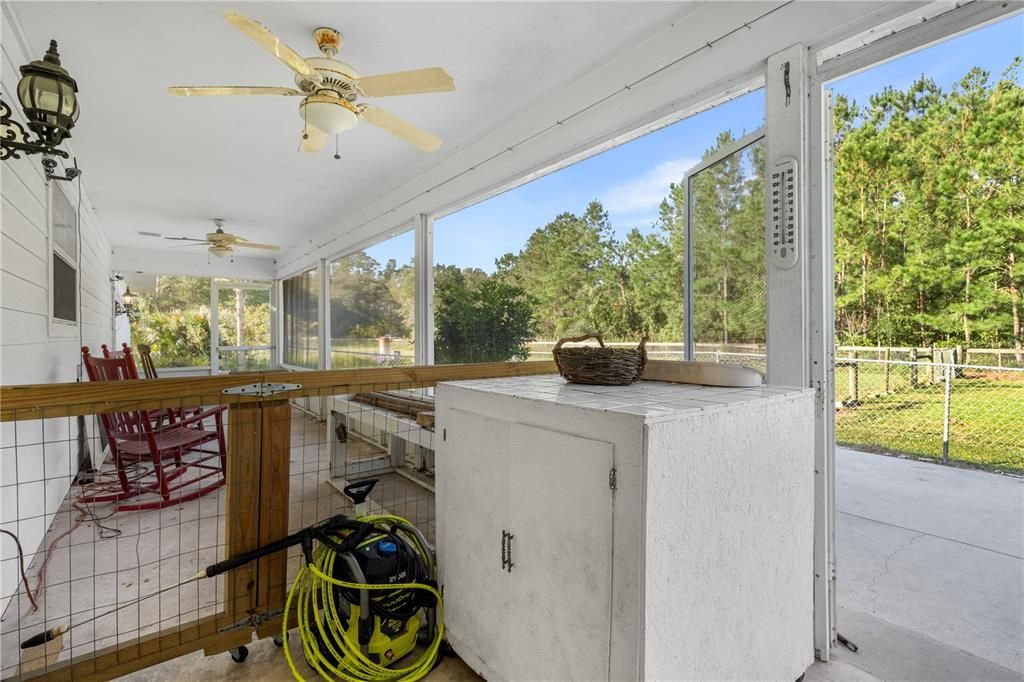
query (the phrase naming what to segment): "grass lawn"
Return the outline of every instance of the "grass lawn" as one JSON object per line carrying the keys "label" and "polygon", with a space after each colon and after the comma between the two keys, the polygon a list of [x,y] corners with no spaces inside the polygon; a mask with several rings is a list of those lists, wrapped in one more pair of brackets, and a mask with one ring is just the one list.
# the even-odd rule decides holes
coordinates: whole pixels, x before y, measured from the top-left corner
{"label": "grass lawn", "polygon": [[[378,347],[376,339],[336,339],[332,345],[332,368],[337,369],[342,369],[366,367],[379,367],[381,364],[377,355]],[[391,341],[391,353],[398,351],[400,355],[398,361],[392,364],[406,365],[415,363],[414,342],[410,339],[395,339]]]}
{"label": "grass lawn", "polygon": [[[909,366],[892,366],[890,373],[890,393],[884,393],[884,373],[881,365],[860,364],[859,376],[859,405],[838,408],[836,415],[836,439],[839,443],[928,457],[942,458],[944,395],[941,368],[936,368],[937,383],[910,386]],[[952,379],[950,390],[949,460],[990,469],[1024,471],[1024,373],[988,373],[966,369],[964,376]],[[849,399],[848,368],[836,367],[837,400]],[[927,369],[919,368],[919,382],[927,379]]]}

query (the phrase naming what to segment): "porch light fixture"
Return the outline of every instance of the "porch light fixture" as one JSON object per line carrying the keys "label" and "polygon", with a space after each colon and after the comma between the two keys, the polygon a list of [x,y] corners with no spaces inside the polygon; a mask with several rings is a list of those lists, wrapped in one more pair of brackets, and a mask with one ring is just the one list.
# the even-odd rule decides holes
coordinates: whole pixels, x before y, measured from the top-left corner
{"label": "porch light fixture", "polygon": [[136,296],[127,287],[119,302],[115,301],[114,306],[114,313],[115,317],[124,315],[133,321],[139,319],[139,311],[135,304],[136,300]]}
{"label": "porch light fixture", "polygon": [[48,179],[71,180],[80,174],[77,164],[60,176],[52,172],[57,165],[56,156],[68,159],[68,153],[58,148],[69,135],[78,118],[77,83],[61,65],[56,41],[51,39],[49,48],[43,58],[19,67],[22,76],[17,88],[17,94],[29,128],[38,138],[33,141],[19,122],[11,118],[12,111],[9,105],[0,98],[0,160],[20,157],[19,151],[28,154],[40,153],[44,155],[43,164]]}
{"label": "porch light fixture", "polygon": [[333,135],[353,128],[358,122],[357,108],[349,102],[336,96],[316,94],[305,97],[300,105],[300,113],[306,122],[326,134]]}

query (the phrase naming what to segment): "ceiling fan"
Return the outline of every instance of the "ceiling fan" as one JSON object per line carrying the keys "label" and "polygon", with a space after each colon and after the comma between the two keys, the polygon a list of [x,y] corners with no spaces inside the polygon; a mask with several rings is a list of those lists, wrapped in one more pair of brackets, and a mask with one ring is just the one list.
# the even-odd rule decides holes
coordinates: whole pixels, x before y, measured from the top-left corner
{"label": "ceiling fan", "polygon": [[441,147],[442,140],[378,107],[358,101],[360,97],[377,97],[451,91],[455,89],[453,78],[442,68],[436,67],[366,76],[362,76],[351,66],[334,58],[342,45],[342,35],[335,29],[322,27],[315,30],[313,36],[323,57],[302,58],[261,23],[231,10],[224,12],[225,19],[295,72],[295,82],[298,89],[284,87],[206,86],[183,86],[167,88],[171,94],[183,96],[213,96],[268,95],[302,97],[298,110],[304,122],[301,147],[303,151],[318,151],[324,147],[327,137],[351,129],[362,119],[427,152],[435,151]]}
{"label": "ceiling fan", "polygon": [[169,237],[150,232],[139,232],[143,236],[161,237],[168,240],[194,242],[182,246],[195,246],[200,244],[209,245],[208,252],[216,257],[223,257],[234,252],[234,247],[239,247],[278,251],[279,247],[275,245],[255,243],[233,234],[227,233],[223,230],[225,220],[221,218],[213,218],[216,228],[215,232],[208,233],[204,239],[185,237]]}

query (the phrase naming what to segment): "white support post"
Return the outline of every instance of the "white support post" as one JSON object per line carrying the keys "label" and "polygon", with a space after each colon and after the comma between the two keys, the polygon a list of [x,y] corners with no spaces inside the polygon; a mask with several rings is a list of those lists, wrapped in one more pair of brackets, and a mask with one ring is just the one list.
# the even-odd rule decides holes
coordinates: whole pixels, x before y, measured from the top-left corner
{"label": "white support post", "polygon": [[832,290],[831,182],[825,182],[825,133],[820,84],[813,81],[806,47],[797,44],[769,58],[766,67],[766,218],[771,218],[773,198],[788,200],[786,194],[772,196],[771,177],[781,159],[796,159],[794,208],[796,263],[772,256],[776,236],[770,220],[766,220],[767,288],[767,374],[769,384],[812,387],[816,389],[815,435],[814,614],[813,628],[816,657],[827,662],[834,636],[834,416],[831,409],[834,390]]}
{"label": "white support post", "polygon": [[428,214],[420,214],[416,217],[415,228],[415,328],[415,361],[417,365],[434,365],[434,289],[433,232],[433,220]]}
{"label": "white support post", "polygon": [[210,311],[210,372],[212,376],[218,376],[219,370],[219,290],[216,278],[211,278]]}
{"label": "white support post", "polygon": [[766,221],[767,285],[767,370],[769,383],[792,386],[809,386],[807,332],[808,302],[808,233],[806,215],[808,193],[807,176],[807,118],[806,51],[802,45],[795,45],[768,59],[766,77],[767,180],[766,203],[766,217],[771,215],[773,200],[786,201],[786,196],[773,197],[770,184],[773,167],[780,159],[793,158],[797,160],[796,209],[796,241],[797,255],[795,264],[783,267],[776,265],[772,260],[773,238],[770,220]]}
{"label": "white support post", "polygon": [[[319,358],[319,369],[328,370],[332,368],[332,346],[331,321],[330,278],[329,261],[321,258],[319,262],[320,283],[318,299]],[[323,396],[308,398],[309,408],[317,413],[321,422],[326,422],[333,399]],[[317,401],[314,407],[313,400]]]}
{"label": "white support post", "polygon": [[283,280],[275,279],[273,283],[272,296],[272,305],[271,328],[273,348],[271,358],[271,367],[279,370],[284,360],[284,321],[283,298]]}
{"label": "white support post", "polygon": [[809,73],[809,127],[808,203],[809,317],[810,382],[817,392],[815,419],[815,644],[818,659],[829,661],[831,648],[837,637],[836,624],[835,501],[835,383],[833,181],[833,131],[831,93],[824,90],[811,65]]}
{"label": "white support post", "polygon": [[319,368],[325,370],[331,369],[332,358],[331,353],[331,339],[330,298],[330,279],[329,264],[326,259],[320,259],[319,264],[320,280],[320,286],[318,298],[319,359]]}

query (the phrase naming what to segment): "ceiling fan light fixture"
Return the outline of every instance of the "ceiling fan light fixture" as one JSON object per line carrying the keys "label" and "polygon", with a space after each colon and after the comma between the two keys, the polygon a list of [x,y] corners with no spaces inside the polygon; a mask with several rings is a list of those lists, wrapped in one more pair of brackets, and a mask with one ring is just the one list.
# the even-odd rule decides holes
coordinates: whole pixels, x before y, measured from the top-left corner
{"label": "ceiling fan light fixture", "polygon": [[228,254],[232,253],[232,248],[228,246],[217,245],[213,245],[208,248],[209,253],[217,257],[222,258]]}
{"label": "ceiling fan light fixture", "polygon": [[308,124],[329,135],[333,135],[353,128],[358,122],[358,111],[352,104],[335,96],[319,95],[311,95],[303,99],[300,105],[300,115]]}

